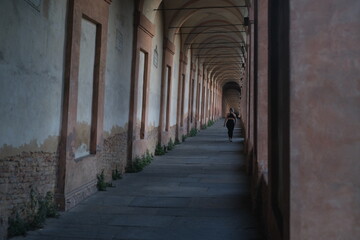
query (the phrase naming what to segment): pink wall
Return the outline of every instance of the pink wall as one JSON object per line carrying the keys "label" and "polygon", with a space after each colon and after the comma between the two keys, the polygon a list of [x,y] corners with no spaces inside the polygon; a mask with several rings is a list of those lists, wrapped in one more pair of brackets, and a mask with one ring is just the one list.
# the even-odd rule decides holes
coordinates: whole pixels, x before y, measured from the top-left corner
{"label": "pink wall", "polygon": [[291,185],[290,214],[291,218],[290,232],[292,240],[317,239],[360,239],[360,133],[359,129],[360,115],[360,1],[356,0],[337,1],[333,0],[308,1],[304,0],[291,0],[290,5],[290,107],[291,111],[290,122],[290,178]]}
{"label": "pink wall", "polygon": [[268,1],[264,0],[259,2],[258,9],[258,57],[257,62],[258,66],[257,77],[258,84],[257,85],[257,112],[258,110],[257,119],[257,148],[258,152],[257,155],[259,167],[261,171],[267,171],[268,153]]}

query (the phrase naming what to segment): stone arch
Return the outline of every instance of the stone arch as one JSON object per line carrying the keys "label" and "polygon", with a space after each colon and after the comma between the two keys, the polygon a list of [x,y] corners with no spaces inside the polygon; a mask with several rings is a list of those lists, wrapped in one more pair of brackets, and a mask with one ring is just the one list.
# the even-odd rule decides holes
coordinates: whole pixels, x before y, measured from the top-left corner
{"label": "stone arch", "polygon": [[164,1],[162,0],[139,0],[138,10],[149,20],[153,23],[155,19],[156,13],[157,12],[153,10],[159,8],[160,4]]}
{"label": "stone arch", "polygon": [[241,89],[240,85],[236,82],[233,81],[229,81],[222,85],[223,99],[222,97],[223,105],[223,116],[224,116],[230,107],[234,108],[235,113],[239,114],[240,112]]}

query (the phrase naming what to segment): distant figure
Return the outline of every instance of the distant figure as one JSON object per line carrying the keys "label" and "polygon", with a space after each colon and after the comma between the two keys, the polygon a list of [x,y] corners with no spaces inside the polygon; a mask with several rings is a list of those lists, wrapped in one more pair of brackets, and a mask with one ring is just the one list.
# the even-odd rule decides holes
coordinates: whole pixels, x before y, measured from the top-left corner
{"label": "distant figure", "polygon": [[229,141],[232,142],[233,132],[235,125],[237,116],[236,118],[236,116],[233,108],[230,108],[230,113],[227,114],[224,124],[224,128],[226,126],[228,130],[228,133]]}

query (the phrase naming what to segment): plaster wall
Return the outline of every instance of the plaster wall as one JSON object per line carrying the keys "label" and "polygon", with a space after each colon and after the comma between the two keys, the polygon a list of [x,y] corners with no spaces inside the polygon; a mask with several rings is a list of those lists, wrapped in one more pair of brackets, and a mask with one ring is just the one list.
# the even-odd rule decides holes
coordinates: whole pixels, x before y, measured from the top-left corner
{"label": "plaster wall", "polygon": [[[155,35],[152,40],[152,45],[153,57],[151,60],[152,64],[151,65],[150,81],[149,100],[149,106],[148,125],[154,127],[159,127],[159,122],[161,98],[161,79],[162,75],[163,41],[164,37],[163,32],[163,20],[161,12],[157,12],[155,19]],[[157,53],[157,58],[155,55],[155,48]]]}
{"label": "plaster wall", "polygon": [[32,187],[43,196],[49,191],[53,193],[56,182],[56,173],[58,158],[57,154],[60,131],[62,102],[66,11],[67,1],[43,1],[37,6],[31,6],[25,1],[16,1],[7,0],[1,1],[0,16],[0,116],[0,212],[0,239],[6,239],[8,219],[17,211],[20,217],[25,217],[23,209],[30,200],[30,191]]}
{"label": "plaster wall", "polygon": [[247,120],[248,122],[247,115],[247,107],[248,95],[248,91],[246,89],[248,84],[246,83],[244,83],[243,88],[244,89],[241,101],[241,109],[240,107],[242,114],[242,118],[244,122],[244,126],[247,126]]}
{"label": "plaster wall", "polygon": [[168,109],[168,105],[169,85],[169,76],[171,69],[169,66],[165,66],[165,77],[163,90],[164,92],[164,105],[163,109],[164,113],[163,116],[163,120],[164,124],[163,129],[164,131],[166,128],[167,115]]}
{"label": "plaster wall", "polygon": [[190,86],[191,78],[190,80],[191,72],[191,64],[190,60],[191,58],[190,51],[187,51],[187,61],[185,77],[185,81],[184,100],[184,118],[186,118],[189,114],[189,98],[190,94],[189,94],[191,90],[190,91]]}
{"label": "plaster wall", "polygon": [[194,77],[194,88],[193,92],[194,90],[193,101],[193,115],[194,119],[196,119],[197,113],[197,104],[198,88],[198,78],[199,80],[198,73],[198,69],[195,61],[194,68],[195,66]]}
{"label": "plaster wall", "polygon": [[194,106],[195,116],[197,116],[197,117],[196,121],[200,120],[200,118],[201,110],[200,112],[201,106],[201,91],[202,89],[201,78],[199,75],[199,63],[198,59],[196,59],[195,66],[196,69],[195,74],[196,78],[195,83],[196,87],[195,92],[195,102]]}
{"label": "plaster wall", "polygon": [[[145,52],[141,51],[139,51],[139,60],[138,79],[138,86],[136,90],[137,94],[137,107],[136,122],[138,130],[140,131],[140,126],[142,121],[143,107],[143,103],[144,83],[144,77],[146,76],[145,73],[147,65],[147,59],[146,61],[147,55]],[[138,134],[140,137],[140,132]]]}
{"label": "plaster wall", "polygon": [[174,61],[173,65],[172,78],[171,97],[170,118],[170,126],[176,125],[177,121],[177,112],[178,92],[179,79],[180,55],[180,36],[177,35],[175,38],[175,42],[174,43],[176,47],[175,48]]}
{"label": "plaster wall", "polygon": [[106,63],[105,82],[104,125],[104,132],[105,136],[114,134],[126,131],[129,118],[129,114],[131,78],[132,55],[133,43],[133,20],[134,4],[132,0],[113,0],[109,8],[109,21],[108,30],[107,53]]}
{"label": "plaster wall", "polygon": [[360,139],[359,124],[360,110],[359,106],[360,98],[359,72],[360,66],[360,24],[359,20],[360,12],[360,2],[356,0],[337,1],[333,0],[323,0],[312,2],[301,0],[291,0],[290,5],[290,120],[290,190],[290,232],[292,240],[309,239],[358,239],[360,235],[360,198],[360,164],[359,160],[360,152]]}
{"label": "plaster wall", "polygon": [[[248,155],[253,155],[253,151],[256,139],[255,138],[255,98],[254,100],[255,94],[255,67],[256,69],[255,62],[255,28],[254,24],[250,24],[250,28],[251,28],[249,36],[250,40],[249,55],[249,83],[248,87],[249,93],[249,100],[248,105],[249,103],[248,122],[248,128],[247,145]],[[254,19],[254,11],[250,11],[249,14],[250,19]],[[252,159],[248,157],[249,163],[250,165],[251,163]]]}
{"label": "plaster wall", "polygon": [[0,80],[0,157],[4,157],[17,154],[23,151],[38,151],[57,152],[58,138],[60,131],[61,112],[63,89],[64,49],[65,39],[65,22],[67,1],[63,0],[55,1],[43,1],[38,11],[24,1],[3,0],[1,4],[0,13]]}
{"label": "plaster wall", "polygon": [[203,98],[204,90],[203,92],[204,84],[202,73],[202,65],[199,64],[198,67],[198,79],[199,97],[198,114],[198,120],[201,121],[203,114],[203,105],[202,107],[203,102]]}
{"label": "plaster wall", "polygon": [[94,75],[95,54],[96,38],[96,34],[97,28],[95,24],[83,18],[81,21],[81,29],[80,52],[79,68],[78,85],[77,108],[77,113],[75,130],[76,134],[75,148],[75,158],[82,157],[90,154],[90,138],[91,132],[92,110],[93,89]]}
{"label": "plaster wall", "polygon": [[153,10],[159,8],[160,3],[161,5],[162,0],[143,0],[143,7],[142,11],[145,16],[153,23],[156,18],[156,11]]}
{"label": "plaster wall", "polygon": [[267,171],[268,153],[268,86],[268,21],[268,0],[264,1],[259,1],[258,14],[257,13],[258,21],[258,54],[257,63],[258,65],[257,80],[258,81],[257,88],[258,93],[257,98],[258,98],[257,103],[257,142],[257,155],[259,167],[260,171],[265,172]]}

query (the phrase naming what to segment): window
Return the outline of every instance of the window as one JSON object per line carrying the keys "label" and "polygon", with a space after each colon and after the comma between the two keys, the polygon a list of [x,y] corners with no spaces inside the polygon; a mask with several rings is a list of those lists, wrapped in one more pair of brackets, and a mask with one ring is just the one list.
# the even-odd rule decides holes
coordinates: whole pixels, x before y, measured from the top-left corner
{"label": "window", "polygon": [[77,98],[76,116],[75,135],[75,159],[96,153],[96,144],[91,144],[95,139],[94,133],[90,129],[94,128],[92,118],[93,120],[93,107],[94,89],[94,80],[95,82],[94,76],[96,53],[96,45],[97,25],[90,21],[82,17],[81,24],[80,51],[79,56],[79,64]]}

